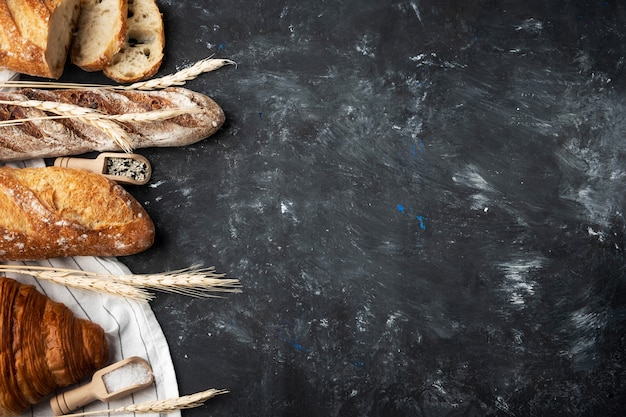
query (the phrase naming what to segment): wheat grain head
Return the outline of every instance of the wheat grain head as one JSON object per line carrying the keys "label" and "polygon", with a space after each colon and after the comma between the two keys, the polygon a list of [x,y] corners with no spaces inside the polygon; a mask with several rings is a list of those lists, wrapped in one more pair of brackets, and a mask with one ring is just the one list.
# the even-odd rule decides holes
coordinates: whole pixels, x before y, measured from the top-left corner
{"label": "wheat grain head", "polygon": [[28,100],[19,101],[17,100],[0,100],[0,104],[12,106],[16,106],[28,108],[34,108],[45,112],[49,112],[61,116],[75,118],[100,130],[112,138],[119,147],[124,151],[128,153],[132,152],[132,141],[125,130],[113,120],[107,119],[105,115],[99,111],[71,104],[52,101]]}

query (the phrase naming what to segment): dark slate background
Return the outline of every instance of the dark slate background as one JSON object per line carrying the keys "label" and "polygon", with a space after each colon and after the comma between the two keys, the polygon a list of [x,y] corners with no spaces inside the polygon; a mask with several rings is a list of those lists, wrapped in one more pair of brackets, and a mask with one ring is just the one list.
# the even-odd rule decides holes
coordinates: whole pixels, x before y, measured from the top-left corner
{"label": "dark slate background", "polygon": [[[626,11],[619,1],[365,0],[161,1],[168,45],[160,76],[179,70],[211,54],[239,63],[191,81],[187,87],[211,96],[224,108],[228,121],[217,135],[186,148],[141,151],[153,163],[154,175],[148,186],[128,188],[153,216],[159,234],[154,248],[123,260],[135,273],[158,272],[194,265],[212,266],[242,281],[244,293],[217,300],[194,299],[162,294],[151,304],[169,341],[182,395],[210,388],[228,388],[231,392],[183,416],[623,416],[625,408],[626,288],[624,241],[626,130]],[[100,75],[69,70],[63,79],[98,81]]]}

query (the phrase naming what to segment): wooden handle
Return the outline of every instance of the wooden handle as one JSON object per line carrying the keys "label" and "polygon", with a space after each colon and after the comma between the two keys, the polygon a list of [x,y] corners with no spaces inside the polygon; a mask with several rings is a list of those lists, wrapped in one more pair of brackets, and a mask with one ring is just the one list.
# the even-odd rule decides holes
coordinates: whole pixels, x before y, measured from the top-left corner
{"label": "wooden handle", "polygon": [[58,167],[67,168],[75,168],[84,169],[95,173],[102,174],[104,169],[104,158],[89,159],[87,158],[61,157],[55,159],[54,166]]}
{"label": "wooden handle", "polygon": [[53,413],[57,416],[67,414],[77,409],[98,399],[97,392],[97,385],[90,383],[52,397],[50,403]]}

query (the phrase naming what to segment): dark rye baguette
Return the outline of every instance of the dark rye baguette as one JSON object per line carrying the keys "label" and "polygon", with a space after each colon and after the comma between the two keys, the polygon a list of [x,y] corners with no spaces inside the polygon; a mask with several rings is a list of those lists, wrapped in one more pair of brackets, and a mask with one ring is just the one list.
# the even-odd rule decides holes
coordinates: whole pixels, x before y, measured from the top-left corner
{"label": "dark rye baguette", "polygon": [[0,261],[35,260],[72,256],[122,256],[134,254],[147,249],[153,244],[155,231],[153,223],[144,208],[124,189],[101,175],[78,169],[53,167],[35,168],[22,168],[0,167]]}
{"label": "dark rye baguette", "polygon": [[[63,89],[59,90],[23,89],[12,92],[0,92],[0,101],[23,101],[27,100],[48,101],[73,104],[97,110],[107,114],[122,114],[146,112],[152,110],[184,108],[191,112],[167,120],[146,122],[120,122],[130,139],[132,148],[185,146],[199,141],[212,135],[223,125],[225,118],[222,108],[208,96],[180,87],[171,87],[154,91],[99,89]],[[0,161],[11,161],[81,154],[92,151],[116,151],[121,149],[116,142],[104,131],[76,118],[35,120],[12,126],[0,126]],[[0,104],[0,120],[13,120],[46,116],[46,112],[36,109]]]}

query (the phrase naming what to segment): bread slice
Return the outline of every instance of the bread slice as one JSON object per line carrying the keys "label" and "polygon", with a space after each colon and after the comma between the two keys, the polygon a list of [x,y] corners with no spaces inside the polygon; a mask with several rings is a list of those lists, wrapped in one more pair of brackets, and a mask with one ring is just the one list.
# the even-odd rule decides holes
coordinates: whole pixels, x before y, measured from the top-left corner
{"label": "bread slice", "polygon": [[128,0],[128,11],[126,39],[124,44],[118,53],[113,56],[111,65],[105,67],[103,71],[106,76],[119,83],[128,83],[143,80],[151,77],[156,74],[161,65],[165,40],[162,16],[154,0]]}
{"label": "bread slice", "polygon": [[125,42],[127,14],[127,0],[81,0],[81,11],[70,53],[71,62],[87,71],[98,71],[110,64],[114,54],[118,52]]}
{"label": "bread slice", "polygon": [[35,0],[0,0],[0,67],[20,73],[49,78],[59,78],[62,74],[69,50],[73,32],[78,20],[80,9],[80,0],[59,0],[55,1]]}

